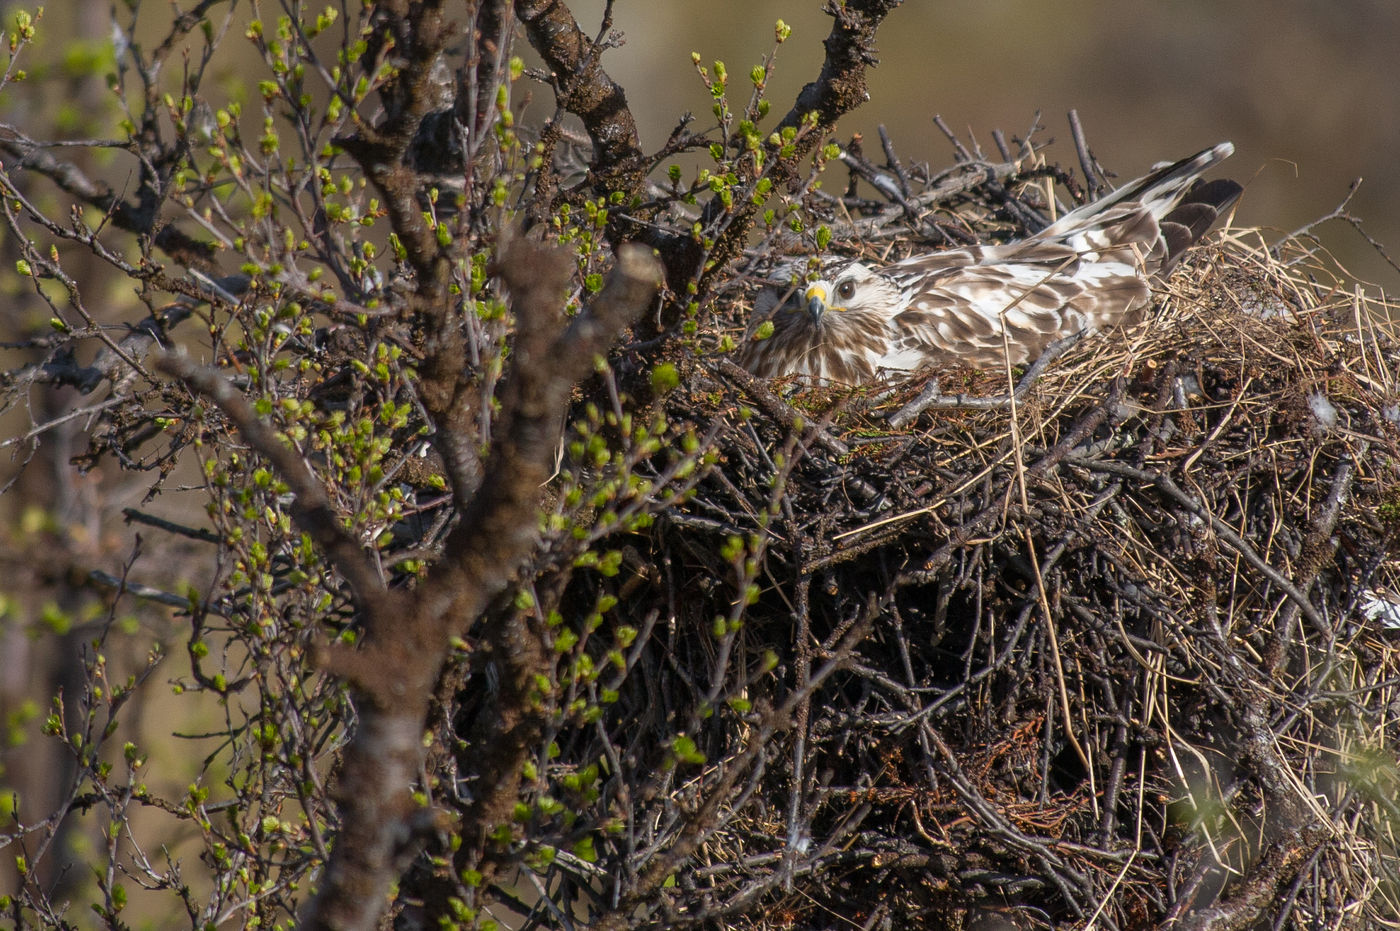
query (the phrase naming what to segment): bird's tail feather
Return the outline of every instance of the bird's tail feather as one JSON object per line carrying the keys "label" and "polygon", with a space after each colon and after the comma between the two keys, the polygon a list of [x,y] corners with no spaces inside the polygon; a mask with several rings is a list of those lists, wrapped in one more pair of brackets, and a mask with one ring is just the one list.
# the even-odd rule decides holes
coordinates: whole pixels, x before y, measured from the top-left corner
{"label": "bird's tail feather", "polygon": [[1052,239],[1086,225],[1092,225],[1094,218],[1111,214],[1113,208],[1121,204],[1135,203],[1144,206],[1158,221],[1168,214],[1177,204],[1199,176],[1233,153],[1234,145],[1228,142],[1224,142],[1184,159],[1158,167],[1148,174],[1091,203],[1083,205],[1068,213],[1038,234],[1037,238]]}
{"label": "bird's tail feather", "polygon": [[1059,242],[1081,251],[1097,251],[1110,245],[1136,242],[1149,247],[1154,256],[1150,273],[1159,275],[1168,271],[1186,250],[1199,240],[1239,197],[1243,188],[1230,180],[1200,181],[1198,177],[1234,152],[1233,144],[1225,142],[1173,163],[1169,163],[1095,201],[1072,210],[1025,242]]}
{"label": "bird's tail feather", "polygon": [[1190,246],[1194,245],[1234,203],[1244,190],[1240,185],[1232,180],[1221,179],[1208,182],[1196,181],[1159,221],[1162,237],[1167,247],[1167,256],[1157,274],[1166,274]]}
{"label": "bird's tail feather", "polygon": [[1149,208],[1159,218],[1169,211],[1192,182],[1216,164],[1233,154],[1233,143],[1224,142],[1178,161],[1157,167],[1150,173],[1094,202],[1091,206],[1103,210],[1116,203],[1137,202]]}

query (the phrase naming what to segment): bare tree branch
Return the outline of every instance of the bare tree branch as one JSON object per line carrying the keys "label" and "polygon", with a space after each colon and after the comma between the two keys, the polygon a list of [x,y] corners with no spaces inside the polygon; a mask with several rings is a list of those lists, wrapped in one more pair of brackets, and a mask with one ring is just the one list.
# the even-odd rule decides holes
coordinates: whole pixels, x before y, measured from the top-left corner
{"label": "bare tree branch", "polygon": [[1329,825],[1316,823],[1289,830],[1267,847],[1259,861],[1239,883],[1229,896],[1213,904],[1194,910],[1188,910],[1184,917],[1170,916],[1164,925],[1185,931],[1243,931],[1256,926],[1267,907],[1296,876],[1299,869],[1327,838],[1330,832]]}
{"label": "bare tree branch", "polygon": [[797,127],[813,113],[823,128],[830,128],[840,117],[863,104],[870,97],[865,81],[865,70],[876,63],[874,43],[876,32],[886,16],[901,4],[903,0],[855,0],[848,2],[827,1],[825,12],[836,20],[825,42],[826,54],[819,77],[802,88],[793,106],[780,121],[780,127]]}
{"label": "bare tree branch", "polygon": [[178,262],[188,267],[212,270],[216,247],[215,243],[192,236],[173,224],[159,223],[160,213],[153,197],[148,196],[144,203],[139,200],[123,200],[106,183],[92,179],[77,165],[54,157],[43,145],[27,137],[11,126],[0,124],[0,151],[16,158],[15,167],[49,178],[62,190],[108,215],[118,228],[139,236],[152,235],[152,243]]}
{"label": "bare tree branch", "polygon": [[642,156],[636,124],[627,103],[625,92],[603,69],[600,59],[600,48],[582,32],[568,7],[559,0],[515,0],[516,14],[525,26],[531,43],[554,73],[560,105],[582,119],[593,146],[592,163],[595,186],[602,190],[636,192],[645,176],[646,163]]}

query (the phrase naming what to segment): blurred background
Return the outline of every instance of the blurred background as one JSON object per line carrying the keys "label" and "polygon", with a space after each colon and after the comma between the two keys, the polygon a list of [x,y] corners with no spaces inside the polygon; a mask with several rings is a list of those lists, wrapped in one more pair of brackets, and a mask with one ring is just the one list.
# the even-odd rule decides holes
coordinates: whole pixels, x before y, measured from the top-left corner
{"label": "blurred background", "polygon": [[[1050,161],[1078,169],[1065,113],[1077,108],[1093,152],[1104,167],[1127,181],[1158,161],[1172,160],[1228,138],[1238,151],[1222,173],[1248,185],[1238,220],[1287,233],[1325,215],[1343,201],[1354,179],[1364,179],[1348,209],[1400,262],[1400,3],[1395,0],[1277,0],[1270,2],[1068,0],[1052,3],[1005,0],[909,0],[889,15],[878,36],[879,64],[870,75],[871,101],[839,127],[842,142],[854,132],[865,133],[867,155],[880,162],[875,126],[885,124],[903,161],[951,165],[952,149],[931,122],[935,114],[994,154],[991,129],[1022,137],[1041,110]],[[772,24],[780,17],[793,28],[769,84],[775,113],[788,106],[802,85],[816,76],[831,23],[818,0],[617,0],[613,24],[627,43],[603,58],[608,71],[625,87],[648,150],[662,143],[680,111],[694,112],[697,127],[708,126],[710,101],[689,60],[692,50],[706,63],[723,59],[737,82],[773,45]],[[1354,274],[1393,293],[1400,290],[1400,277],[1347,225],[1333,222],[1320,230],[1325,243]],[[570,3],[586,33],[597,32],[603,0]]]}
{"label": "blurred background", "polygon": [[[870,101],[838,127],[841,142],[861,131],[873,160],[880,161],[875,127],[886,125],[904,162],[928,162],[935,170],[953,163],[952,149],[931,121],[935,115],[992,154],[991,130],[1022,137],[1040,111],[1047,159],[1078,170],[1065,113],[1076,108],[1099,163],[1123,180],[1227,138],[1238,148],[1225,173],[1248,186],[1238,219],[1287,233],[1325,215],[1344,200],[1353,181],[1364,179],[1348,209],[1400,262],[1400,0],[1163,0],[1154,3],[1117,0],[907,0],[887,18],[877,38],[879,65],[869,73]],[[744,75],[773,48],[773,24],[780,18],[793,27],[768,83],[775,112],[781,113],[819,69],[830,21],[819,0],[614,0],[614,25],[626,44],[604,54],[603,65],[625,87],[648,151],[660,146],[682,112],[695,113],[697,130],[711,123],[710,100],[689,58],[696,51],[705,65],[724,60],[738,89],[749,87]],[[110,0],[73,0],[47,6],[39,46],[25,53],[31,79],[23,93],[0,91],[0,108],[7,120],[39,134],[46,119],[66,136],[114,136],[117,114],[103,82],[112,65]],[[236,25],[221,37],[203,89],[212,102],[239,98],[256,113],[255,90],[246,86],[249,69],[261,67],[241,25],[257,13],[249,3],[234,1],[209,8],[216,23],[231,9]],[[1320,230],[1326,244],[1355,275],[1392,293],[1400,290],[1400,276],[1347,224],[1333,222]],[[156,42],[171,18],[169,5],[148,1],[137,8],[138,35]],[[597,34],[606,0],[565,0],[588,35]],[[536,125],[554,111],[551,91],[538,86],[523,122]],[[33,3],[0,0],[4,21]],[[270,22],[282,13],[276,4],[260,12]],[[341,5],[335,0],[319,0],[307,9]],[[118,4],[123,24],[133,16]],[[463,18],[449,2],[448,17]],[[162,75],[173,86],[179,74]]]}

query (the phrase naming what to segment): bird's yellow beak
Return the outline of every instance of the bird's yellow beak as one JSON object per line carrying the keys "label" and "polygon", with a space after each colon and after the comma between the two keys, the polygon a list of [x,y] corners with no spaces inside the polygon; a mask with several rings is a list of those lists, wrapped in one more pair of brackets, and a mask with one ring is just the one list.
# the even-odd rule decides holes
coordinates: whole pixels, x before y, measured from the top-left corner
{"label": "bird's yellow beak", "polygon": [[804,296],[808,313],[814,322],[819,322],[827,307],[828,294],[824,286],[817,284],[813,284],[806,289]]}

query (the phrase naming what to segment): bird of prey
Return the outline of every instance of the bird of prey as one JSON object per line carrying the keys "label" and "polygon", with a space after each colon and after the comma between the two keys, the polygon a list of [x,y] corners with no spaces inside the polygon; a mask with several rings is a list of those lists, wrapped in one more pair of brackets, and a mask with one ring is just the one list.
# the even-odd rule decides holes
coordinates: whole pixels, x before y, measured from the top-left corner
{"label": "bird of prey", "polygon": [[850,259],[824,263],[817,280],[801,283],[785,282],[786,300],[773,290],[764,308],[762,296],[742,349],[741,363],[757,376],[797,375],[821,382],[857,384],[907,376],[927,367],[958,363],[979,367],[1032,362],[1051,342],[1083,332],[1138,322],[1149,304],[1152,282],[1163,280],[1186,249],[1200,239],[1239,196],[1243,188],[1231,180],[1199,181],[1200,175],[1234,152],[1228,141],[1174,163],[1164,165],[1096,201],[1077,208],[1029,238],[1001,245],[976,245],[917,255],[877,268]]}

